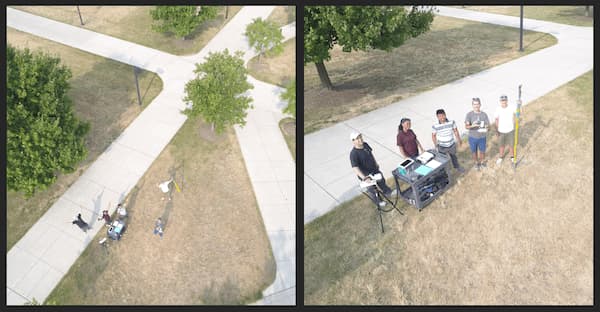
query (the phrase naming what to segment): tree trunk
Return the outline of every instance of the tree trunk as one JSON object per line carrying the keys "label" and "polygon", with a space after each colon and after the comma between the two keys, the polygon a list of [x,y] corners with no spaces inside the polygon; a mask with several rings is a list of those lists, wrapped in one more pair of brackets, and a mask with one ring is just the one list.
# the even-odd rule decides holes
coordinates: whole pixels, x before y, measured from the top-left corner
{"label": "tree trunk", "polygon": [[589,9],[589,5],[586,5],[585,8],[585,16],[588,17],[590,12]]}
{"label": "tree trunk", "polygon": [[315,63],[318,73],[322,86],[323,86],[331,90],[333,89],[333,86],[328,75],[326,68],[323,62],[315,62]]}
{"label": "tree trunk", "polygon": [[226,6],[225,17],[225,19],[228,19],[228,16],[229,6]]}

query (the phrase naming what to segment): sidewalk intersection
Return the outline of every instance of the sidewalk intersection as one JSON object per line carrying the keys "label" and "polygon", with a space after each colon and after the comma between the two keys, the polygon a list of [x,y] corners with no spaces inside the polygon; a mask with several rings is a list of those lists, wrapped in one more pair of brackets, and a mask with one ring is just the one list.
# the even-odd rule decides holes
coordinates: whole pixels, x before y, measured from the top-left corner
{"label": "sidewalk intersection", "polygon": [[[228,49],[232,52],[238,50],[247,52],[243,59],[247,62],[253,55],[244,36],[245,26],[258,16],[266,20],[274,6],[243,7],[200,52],[191,56],[180,57],[136,44],[13,9],[7,8],[7,26],[95,54],[145,69],[157,73],[163,81],[163,90],[55,203],[7,253],[7,305],[20,305],[34,298],[39,302],[43,302],[100,229],[105,228],[96,219],[99,212],[109,202],[118,202],[127,195],[186,120],[186,116],[180,113],[185,107],[183,100],[185,83],[194,77],[194,62],[201,62],[208,53]],[[255,89],[251,92],[255,109],[249,111],[246,127],[234,127],[265,225],[277,266],[276,280],[263,292],[264,298],[257,304],[295,304],[295,188],[295,165],[277,125],[283,115],[279,109],[284,105],[277,96],[281,89],[248,77]],[[90,220],[91,229],[85,235],[76,227],[66,225],[80,211],[83,219]],[[265,163],[272,163],[268,177],[256,175],[256,168]],[[291,25],[283,28],[286,39],[295,36],[295,26]]]}
{"label": "sidewalk intersection", "polygon": [[[307,135],[304,138],[304,225],[339,205],[359,195],[358,181],[350,166],[349,155],[352,145],[348,137],[350,132],[355,131],[362,132],[366,142],[373,147],[373,152],[386,178],[391,177],[391,172],[401,160],[395,138],[400,119],[405,116],[411,118],[413,131],[425,149],[432,148],[431,135],[431,126],[435,121],[435,111],[440,108],[445,109],[448,118],[456,121],[461,134],[465,133],[464,120],[466,113],[471,110],[471,97],[481,97],[482,105],[481,109],[489,114],[493,113],[501,94],[506,94],[512,104],[517,98],[517,85],[523,84],[523,106],[581,75],[593,68],[593,27],[579,27],[529,19],[524,19],[524,29],[548,33],[558,38],[558,44],[422,93]],[[510,16],[478,12],[447,7],[437,7],[440,15],[519,28],[519,18]]]}

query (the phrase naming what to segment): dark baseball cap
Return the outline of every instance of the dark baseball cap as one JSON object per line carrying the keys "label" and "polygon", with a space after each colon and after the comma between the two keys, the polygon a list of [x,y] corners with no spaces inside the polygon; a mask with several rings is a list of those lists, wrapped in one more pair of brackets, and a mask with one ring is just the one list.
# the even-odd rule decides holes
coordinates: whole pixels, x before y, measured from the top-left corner
{"label": "dark baseball cap", "polygon": [[501,95],[500,98],[501,101],[506,100],[507,100],[507,96],[505,95]]}

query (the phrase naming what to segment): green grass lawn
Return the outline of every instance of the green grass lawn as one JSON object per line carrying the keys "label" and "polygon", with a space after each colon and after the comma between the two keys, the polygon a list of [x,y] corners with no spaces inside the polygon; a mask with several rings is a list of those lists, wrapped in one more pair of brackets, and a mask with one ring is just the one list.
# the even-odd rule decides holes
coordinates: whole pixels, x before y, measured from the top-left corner
{"label": "green grass lawn", "polygon": [[47,189],[36,193],[33,197],[27,199],[19,192],[7,191],[7,251],[13,246],[79,176],[110,144],[149,103],[162,91],[162,80],[155,74],[144,70],[139,76],[139,84],[143,102],[142,107],[137,104],[137,94],[132,67],[128,65],[100,57],[9,28],[7,28],[7,43],[19,48],[29,47],[34,50],[40,49],[61,58],[63,64],[71,69],[73,76],[69,81],[71,88],[68,93],[72,101],[75,114],[78,118],[90,122],[91,127],[86,139],[86,146],[89,152],[87,158],[81,162],[74,172],[69,174],[59,174],[56,182]]}
{"label": "green grass lawn", "polygon": [[75,6],[12,6],[15,8],[62,22],[112,36],[177,55],[186,55],[198,53],[231,18],[240,10],[242,6],[229,6],[228,18],[225,19],[226,6],[221,6],[217,17],[199,26],[192,34],[189,39],[183,40],[172,35],[159,33],[151,29],[153,21],[149,13],[153,6],[79,6],[84,23],[82,27]]}
{"label": "green grass lawn", "polygon": [[557,39],[548,34],[525,30],[523,38],[524,52],[519,52],[519,29],[440,16],[436,16],[431,26],[431,30],[421,36],[408,40],[401,46],[389,52],[374,50],[366,52],[358,51],[349,53],[343,52],[339,46],[335,46],[331,52],[331,60],[325,63],[335,90],[329,90],[322,87],[314,64],[307,64],[304,68],[304,133],[309,133],[385,106],[403,99],[512,60],[555,44]]}
{"label": "green grass lawn", "polygon": [[[585,16],[585,6],[524,6],[523,9],[524,18],[528,18],[553,22],[577,26],[593,27],[593,6],[590,6],[590,11],[589,16]],[[515,16],[520,16],[520,6],[456,6],[459,8],[478,11]]]}

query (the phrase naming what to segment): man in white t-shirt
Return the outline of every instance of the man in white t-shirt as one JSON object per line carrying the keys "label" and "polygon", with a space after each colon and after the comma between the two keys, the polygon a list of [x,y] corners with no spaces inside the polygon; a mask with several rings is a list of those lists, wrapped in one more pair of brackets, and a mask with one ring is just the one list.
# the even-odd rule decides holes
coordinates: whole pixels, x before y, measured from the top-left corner
{"label": "man in white t-shirt", "polygon": [[496,162],[497,165],[501,164],[504,157],[504,150],[505,146],[508,146],[508,153],[510,156],[512,163],[513,157],[514,131],[516,106],[508,105],[507,96],[503,94],[500,98],[500,106],[496,108],[494,115],[496,130],[496,136],[499,137],[499,157]]}

